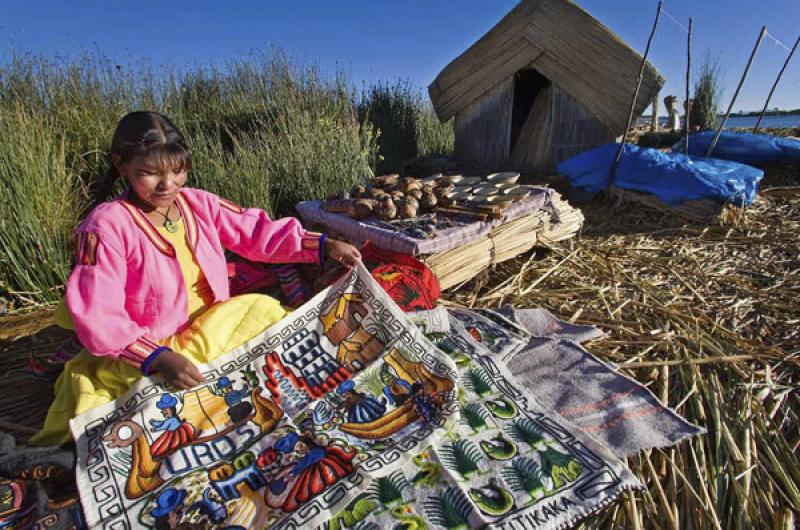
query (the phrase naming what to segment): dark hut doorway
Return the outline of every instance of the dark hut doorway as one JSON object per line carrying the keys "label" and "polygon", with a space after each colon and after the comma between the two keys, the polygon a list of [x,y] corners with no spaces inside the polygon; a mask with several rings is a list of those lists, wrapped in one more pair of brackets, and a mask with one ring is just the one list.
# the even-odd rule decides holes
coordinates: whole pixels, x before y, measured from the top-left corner
{"label": "dark hut doorway", "polygon": [[525,124],[529,117],[538,97],[546,94],[551,84],[550,80],[534,69],[519,70],[515,75],[514,82],[512,115],[511,124],[511,134],[509,148],[509,154],[513,154],[519,140]]}

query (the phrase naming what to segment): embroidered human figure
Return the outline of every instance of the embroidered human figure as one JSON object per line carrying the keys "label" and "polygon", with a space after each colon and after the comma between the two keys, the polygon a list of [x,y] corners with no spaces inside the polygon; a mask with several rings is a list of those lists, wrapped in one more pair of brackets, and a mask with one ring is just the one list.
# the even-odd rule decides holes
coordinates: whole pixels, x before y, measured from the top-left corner
{"label": "embroidered human figure", "polygon": [[425,392],[423,383],[415,382],[412,386],[412,398],[415,411],[423,424],[429,423],[437,418],[440,408],[440,400],[434,395],[430,395]]}
{"label": "embroidered human figure", "polygon": [[[193,165],[189,143],[170,119],[158,113],[139,111],[127,114],[119,122],[110,143],[107,177],[96,190],[96,205],[76,230],[75,265],[67,281],[61,326],[73,329],[84,349],[63,365],[62,381],[81,380],[81,385],[59,384],[42,431],[30,440],[36,445],[58,445],[72,440],[68,421],[84,411],[120,397],[137,378],[157,374],[170,386],[184,391],[207,383],[198,367],[239,345],[241,338],[255,336],[287,315],[285,309],[274,298],[254,293],[231,297],[227,258],[233,253],[253,262],[322,264],[328,257],[350,268],[360,263],[360,254],[354,246],[305,229],[297,218],[274,219],[263,209],[243,207],[209,192],[185,186]],[[328,368],[314,363],[317,352],[310,352],[309,378]],[[127,184],[126,192],[108,201],[119,180]],[[322,394],[329,390],[323,377],[317,390]],[[122,371],[120,362],[136,370]],[[214,324],[224,319],[227,325]]]}
{"label": "embroidered human figure", "polygon": [[163,394],[156,405],[164,416],[164,420],[151,419],[149,423],[153,432],[164,431],[151,446],[150,450],[152,457],[162,457],[187,444],[194,440],[199,434],[197,430],[192,424],[178,416],[177,411],[178,399],[170,394]]}
{"label": "embroidered human figure", "polygon": [[337,389],[337,393],[345,398],[336,408],[346,411],[348,423],[367,423],[375,420],[381,417],[386,410],[385,399],[379,400],[372,396],[363,393],[356,390],[353,380],[347,380],[340,385]]}
{"label": "embroidered human figure", "polygon": [[301,435],[294,431],[287,433],[275,445],[276,451],[287,457],[286,464],[269,483],[266,496],[267,504],[273,508],[279,508],[286,512],[293,512],[303,504],[321,493],[327,488],[353,472],[353,460],[355,452],[349,453],[334,445],[323,446],[309,434],[311,430],[305,430]]}
{"label": "embroidered human figure", "polygon": [[231,381],[227,376],[223,376],[218,381],[216,387],[212,390],[215,394],[223,397],[228,407],[228,413],[230,418],[233,423],[237,423],[243,421],[252,413],[253,409],[252,404],[244,400],[248,395],[248,385],[244,383],[242,389],[238,390],[234,389]]}
{"label": "embroidered human figure", "polygon": [[383,392],[389,403],[397,406],[401,406],[412,396],[412,385],[404,379],[400,378],[389,364],[384,364],[381,370],[380,377],[385,386]]}
{"label": "embroidered human figure", "polygon": [[190,522],[182,521],[185,510],[184,503],[188,492],[184,489],[178,489],[173,487],[169,487],[160,493],[156,498],[156,507],[152,509],[150,513],[154,520],[154,525],[156,530],[200,530],[207,527],[206,521],[202,520],[194,523]]}

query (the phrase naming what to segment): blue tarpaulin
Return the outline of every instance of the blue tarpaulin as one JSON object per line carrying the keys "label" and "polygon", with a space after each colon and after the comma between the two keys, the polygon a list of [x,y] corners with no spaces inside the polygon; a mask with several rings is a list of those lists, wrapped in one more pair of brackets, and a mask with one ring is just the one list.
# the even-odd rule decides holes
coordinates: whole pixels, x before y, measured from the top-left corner
{"label": "blue tarpaulin", "polygon": [[[755,164],[779,161],[795,161],[800,162],[800,141],[788,138],[749,133],[724,131],[721,135],[711,157],[747,164]],[[689,154],[695,156],[705,156],[716,132],[712,131],[704,131],[690,136],[689,141]],[[673,152],[683,153],[684,139],[673,146]]]}
{"label": "blue tarpaulin", "polygon": [[[681,154],[665,153],[654,149],[625,144],[623,155],[617,167],[613,183],[616,187],[653,194],[665,203],[676,204],[689,200],[704,199],[713,199],[722,203],[729,202],[739,205],[749,205],[755,197],[758,183],[763,177],[763,171],[749,166],[730,161],[697,157],[687,157]],[[558,171],[568,177],[571,185],[584,195],[592,195],[605,189],[609,184],[609,173],[619,145],[615,143],[605,145],[583,153],[559,164]]]}

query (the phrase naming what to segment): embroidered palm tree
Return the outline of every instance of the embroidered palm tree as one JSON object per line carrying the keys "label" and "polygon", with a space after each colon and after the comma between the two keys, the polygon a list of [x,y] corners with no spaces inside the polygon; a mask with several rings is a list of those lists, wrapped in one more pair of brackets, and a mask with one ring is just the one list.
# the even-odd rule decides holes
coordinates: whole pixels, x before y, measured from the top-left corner
{"label": "embroidered palm tree", "polygon": [[442,333],[430,333],[425,336],[440,349],[453,359],[457,366],[462,367],[468,366],[471,362],[470,357],[463,353],[455,342],[448,336]]}
{"label": "embroidered palm tree", "polygon": [[376,396],[382,395],[385,384],[382,378],[381,373],[384,366],[389,366],[382,362],[374,362],[365,368],[360,375],[360,384],[372,394]]}
{"label": "embroidered palm tree", "polygon": [[530,504],[543,497],[548,490],[543,482],[544,474],[540,467],[533,459],[522,457],[512,461],[511,466],[502,469],[501,475],[512,488],[517,491],[527,493],[531,498]]}
{"label": "embroidered palm tree", "polygon": [[370,496],[377,501],[386,509],[405,501],[402,495],[404,490],[410,486],[409,482],[401,472],[397,471],[387,476],[378,478],[374,480],[368,489]]}
{"label": "embroidered palm tree", "polygon": [[399,294],[399,299],[400,300],[396,299],[397,303],[402,307],[411,306],[413,302],[419,298],[419,295],[416,291],[406,284],[403,283],[399,285],[400,294],[395,291],[395,294]]}
{"label": "embroidered palm tree", "polygon": [[491,379],[489,375],[483,370],[479,368],[470,368],[465,375],[464,384],[467,389],[479,396],[482,397],[492,392]]}
{"label": "embroidered palm tree", "polygon": [[511,438],[517,442],[524,442],[534,449],[538,449],[544,447],[545,443],[543,432],[532,420],[526,417],[522,417],[514,420],[510,425],[506,425],[506,430]]}
{"label": "embroidered palm tree", "polygon": [[478,433],[481,429],[488,428],[487,422],[488,416],[483,407],[475,403],[469,403],[461,409],[461,415],[462,421],[472,429],[474,433]]}
{"label": "embroidered palm tree", "polygon": [[461,439],[450,444],[443,446],[440,455],[440,459],[443,464],[450,469],[459,473],[465,480],[476,473],[480,474],[479,465],[483,458],[478,448],[473,443],[466,439]]}
{"label": "embroidered palm tree", "polygon": [[582,471],[582,466],[580,462],[571,456],[556,450],[552,447],[547,447],[544,451],[540,452],[540,457],[542,464],[542,469],[545,474],[550,476],[553,482],[554,489],[557,489],[569,482],[576,480]]}
{"label": "embroidered palm tree", "polygon": [[258,388],[260,381],[256,372],[249,365],[242,370],[241,374],[244,380],[250,388]]}
{"label": "embroidered palm tree", "polygon": [[442,526],[448,530],[464,530],[470,527],[469,518],[472,512],[472,508],[470,502],[461,490],[455,487],[449,487],[441,492],[427,499],[424,503],[424,508],[430,522],[436,525]]}

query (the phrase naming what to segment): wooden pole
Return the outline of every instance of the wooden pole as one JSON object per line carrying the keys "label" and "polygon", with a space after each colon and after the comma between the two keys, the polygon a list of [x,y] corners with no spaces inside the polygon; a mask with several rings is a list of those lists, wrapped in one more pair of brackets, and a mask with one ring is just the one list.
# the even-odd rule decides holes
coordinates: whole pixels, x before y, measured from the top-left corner
{"label": "wooden pole", "polygon": [[609,176],[609,185],[613,180],[617,166],[622,156],[625,144],[627,139],[627,135],[632,123],[636,104],[644,75],[644,71],[647,64],[647,60],[653,39],[659,23],[663,6],[663,0],[659,0],[657,12],[652,29],[649,36],[644,54],[641,63],[639,72],[630,107],[626,127],[623,136],[622,141],[619,146],[615,159],[612,164]]}
{"label": "wooden pole", "polygon": [[651,129],[650,127],[651,132],[657,132],[659,129],[658,116],[659,104],[660,92],[656,92],[656,93],[653,99],[652,106],[651,125]]}
{"label": "wooden pole", "polygon": [[766,100],[764,106],[757,122],[753,129],[753,133],[757,133],[758,130],[768,108],[771,99],[781,79],[781,78],[787,67],[800,42],[800,38],[799,36],[790,52],[772,87]]}
{"label": "wooden pole", "polygon": [[693,17],[690,17],[688,29],[687,48],[687,62],[686,75],[685,98],[684,150],[684,154],[688,157],[689,151],[690,119],[690,113],[691,109],[690,104],[690,93],[691,71],[691,48],[693,28]]}
{"label": "wooden pole", "polygon": [[716,133],[711,143],[707,152],[706,157],[711,157],[724,127],[732,111],[741,89],[748,75],[754,59],[767,31],[767,26],[763,26],[756,43],[752,51],[745,69],[735,92],[732,98],[725,116]]}

